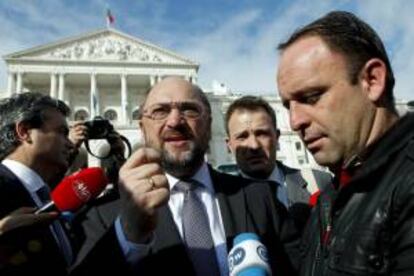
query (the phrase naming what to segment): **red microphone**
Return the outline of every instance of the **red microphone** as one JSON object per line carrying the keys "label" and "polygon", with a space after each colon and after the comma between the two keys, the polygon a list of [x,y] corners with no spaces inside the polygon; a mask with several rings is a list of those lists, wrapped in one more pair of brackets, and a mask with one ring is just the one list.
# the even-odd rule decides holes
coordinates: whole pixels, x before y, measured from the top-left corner
{"label": "red microphone", "polygon": [[51,193],[51,202],[50,202],[35,212],[36,214],[44,212],[55,211],[63,212],[68,211],[74,212],[85,204],[99,195],[107,185],[108,181],[103,169],[96,167],[92,167],[90,168],[86,168],[64,178]]}

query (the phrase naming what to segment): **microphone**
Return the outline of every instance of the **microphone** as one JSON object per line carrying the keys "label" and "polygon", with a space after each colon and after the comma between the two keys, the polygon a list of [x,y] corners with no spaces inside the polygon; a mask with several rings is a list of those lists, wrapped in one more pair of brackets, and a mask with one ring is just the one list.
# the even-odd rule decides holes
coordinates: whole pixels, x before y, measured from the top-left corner
{"label": "microphone", "polygon": [[235,237],[233,244],[234,245],[228,256],[228,260],[230,276],[259,276],[272,275],[270,267],[268,263],[268,256],[266,247],[260,242],[259,238],[256,234],[252,233],[242,233]]}
{"label": "microphone", "polygon": [[96,167],[82,169],[82,170],[66,177],[61,181],[51,193],[51,201],[36,211],[36,214],[53,211],[66,212],[73,212],[77,210],[92,199],[98,196],[104,189],[108,182],[107,178],[102,168]]}

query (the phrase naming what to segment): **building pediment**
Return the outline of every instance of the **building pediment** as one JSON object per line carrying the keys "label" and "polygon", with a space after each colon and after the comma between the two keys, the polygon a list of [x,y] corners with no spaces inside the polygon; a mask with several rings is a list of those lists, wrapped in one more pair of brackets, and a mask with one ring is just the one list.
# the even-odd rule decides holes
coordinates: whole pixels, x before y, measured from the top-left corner
{"label": "building pediment", "polygon": [[5,56],[5,60],[24,60],[55,61],[60,62],[64,61],[85,62],[123,62],[150,64],[168,64],[198,66],[197,64],[184,57],[170,51],[113,29],[106,29],[71,38],[22,51]]}

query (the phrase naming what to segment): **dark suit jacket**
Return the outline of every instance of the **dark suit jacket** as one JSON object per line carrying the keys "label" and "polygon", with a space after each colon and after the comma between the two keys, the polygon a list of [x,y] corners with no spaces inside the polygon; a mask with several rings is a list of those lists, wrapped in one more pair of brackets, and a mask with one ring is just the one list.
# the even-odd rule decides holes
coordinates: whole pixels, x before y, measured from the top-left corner
{"label": "dark suit jacket", "polygon": [[[287,217],[286,209],[280,203],[276,202],[273,195],[275,191],[266,183],[254,183],[249,180],[234,176],[220,173],[210,169],[213,184],[215,188],[224,225],[228,250],[230,251],[234,237],[243,232],[254,232],[258,234],[269,253],[270,265],[275,275],[295,275],[290,257],[298,257],[297,246],[299,237],[292,223]],[[114,244],[111,248],[106,247],[104,241],[116,235],[112,224],[118,213],[119,201],[111,201],[96,207],[90,212],[85,220],[85,224],[89,224],[88,237],[95,237],[96,244],[92,245],[87,256],[83,255],[84,260],[75,270],[77,274],[87,275],[93,272],[98,274],[111,272],[120,275],[128,275],[130,272],[118,245]],[[194,271],[183,243],[174,222],[168,205],[160,208],[158,222],[155,232],[155,237],[149,253],[135,266],[137,275],[163,275],[167,273],[173,275],[194,275]],[[95,262],[100,259],[102,266],[93,268],[87,264]],[[101,253],[109,250],[113,253],[109,256]],[[103,235],[102,239],[98,238]]]}
{"label": "dark suit jacket", "polygon": [[[301,170],[289,167],[278,161],[276,163],[278,167],[284,175],[286,183],[287,189],[288,200],[290,205],[288,209],[295,222],[298,229],[303,229],[309,217],[311,208],[309,205],[310,196],[311,196],[307,188],[308,184],[304,178],[302,177]],[[332,176],[328,173],[316,170],[311,170],[314,176],[319,189],[319,190],[323,190],[326,186],[332,183]]]}
{"label": "dark suit jacket", "polygon": [[[308,203],[311,195],[307,188],[308,184],[302,176],[300,169],[292,168],[287,166],[282,163],[277,161],[276,163],[278,167],[282,172],[284,174],[287,186],[287,192],[289,201],[291,204],[298,203]],[[314,176],[317,183],[319,189],[321,190],[328,185],[332,183],[332,176],[328,173],[317,170],[311,170]]]}
{"label": "dark suit jacket", "polygon": [[[0,275],[67,275],[67,265],[54,238],[48,225],[24,227],[13,230],[0,236]],[[0,218],[1,218],[20,207],[27,206],[36,206],[28,192],[18,178],[8,169],[4,165],[0,164]]]}

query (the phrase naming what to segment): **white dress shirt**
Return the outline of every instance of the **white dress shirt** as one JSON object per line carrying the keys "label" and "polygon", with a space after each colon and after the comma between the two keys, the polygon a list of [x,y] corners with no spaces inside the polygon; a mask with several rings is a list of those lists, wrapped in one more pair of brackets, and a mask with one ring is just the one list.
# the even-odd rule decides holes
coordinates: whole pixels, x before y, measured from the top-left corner
{"label": "white dress shirt", "polygon": [[[204,188],[198,188],[195,190],[196,194],[200,199],[205,207],[207,214],[214,244],[215,246],[217,261],[220,267],[220,271],[223,276],[228,275],[227,254],[226,238],[225,235],[224,227],[217,197],[215,196],[215,192],[208,167],[206,163],[205,162],[191,179],[195,180],[202,184]],[[184,201],[184,193],[177,191],[174,187],[180,180],[172,176],[167,174],[167,178],[169,183],[171,193],[168,204],[173,216],[174,221],[182,238],[183,238],[183,233],[182,212]]]}

